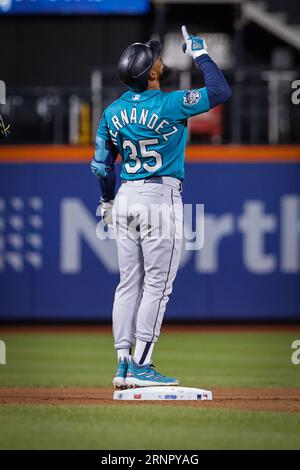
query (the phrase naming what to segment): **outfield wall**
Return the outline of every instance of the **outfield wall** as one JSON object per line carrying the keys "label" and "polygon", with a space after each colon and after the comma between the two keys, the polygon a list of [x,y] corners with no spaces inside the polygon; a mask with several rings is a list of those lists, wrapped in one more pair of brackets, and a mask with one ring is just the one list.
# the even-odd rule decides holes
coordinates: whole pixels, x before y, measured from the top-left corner
{"label": "outfield wall", "polygon": [[[205,241],[203,250],[185,249],[166,315],[168,319],[209,321],[220,320],[300,320],[300,147],[292,146],[265,147],[213,146],[196,146],[187,148],[186,178],[184,186],[183,199],[185,203],[205,205]],[[118,281],[118,272],[115,241],[111,239],[99,240],[96,236],[97,218],[95,214],[99,195],[96,181],[88,167],[94,150],[90,147],[0,147],[0,320],[110,320],[113,293]],[[201,237],[200,218],[193,227],[195,238]]]}

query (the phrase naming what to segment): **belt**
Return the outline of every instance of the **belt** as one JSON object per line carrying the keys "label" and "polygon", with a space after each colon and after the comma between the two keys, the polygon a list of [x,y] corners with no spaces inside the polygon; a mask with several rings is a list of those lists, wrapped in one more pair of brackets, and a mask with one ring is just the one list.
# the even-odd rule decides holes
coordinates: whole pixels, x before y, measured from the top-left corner
{"label": "belt", "polygon": [[[151,177],[150,177],[143,179],[145,184],[148,183],[164,184],[163,183],[163,177],[159,176],[153,176]],[[127,182],[132,180],[127,180],[123,179],[122,178],[121,183],[124,184],[129,183]],[[138,180],[133,180],[136,181],[140,181]]]}
{"label": "belt", "polygon": [[[121,179],[121,184],[142,182],[145,184],[149,183],[164,184],[169,184],[170,186],[175,187],[181,192],[182,192],[182,182],[179,180],[173,177],[163,176],[150,176],[150,177],[139,179],[141,180],[129,180]],[[173,182],[176,181],[176,183]]]}

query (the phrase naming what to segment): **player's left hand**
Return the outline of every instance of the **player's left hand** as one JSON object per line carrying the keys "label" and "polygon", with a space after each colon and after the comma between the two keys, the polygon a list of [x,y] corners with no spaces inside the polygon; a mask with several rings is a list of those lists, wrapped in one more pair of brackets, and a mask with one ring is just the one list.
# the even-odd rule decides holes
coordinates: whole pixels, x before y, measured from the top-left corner
{"label": "player's left hand", "polygon": [[100,208],[100,214],[102,218],[102,221],[104,225],[112,225],[113,223],[112,211],[113,207],[113,200],[108,201],[104,201],[101,197],[99,206]]}
{"label": "player's left hand", "polygon": [[185,43],[183,45],[183,51],[194,59],[201,56],[205,54],[208,54],[205,40],[204,39],[194,35],[189,35],[189,34],[185,25],[183,25],[181,29],[182,29],[182,32]]}

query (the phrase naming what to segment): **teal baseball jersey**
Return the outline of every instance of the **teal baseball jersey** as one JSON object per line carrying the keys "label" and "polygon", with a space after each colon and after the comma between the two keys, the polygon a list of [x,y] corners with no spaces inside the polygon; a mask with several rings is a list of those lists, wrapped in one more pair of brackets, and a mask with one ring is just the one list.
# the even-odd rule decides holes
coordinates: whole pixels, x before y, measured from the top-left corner
{"label": "teal baseball jersey", "polygon": [[97,148],[97,140],[111,141],[117,148],[122,158],[121,178],[128,180],[135,180],[155,176],[172,176],[184,180],[184,156],[187,137],[187,118],[205,112],[210,109],[206,87],[199,89],[184,90],[167,93],[157,90],[147,90],[141,93],[136,93],[132,91],[127,92],[105,109],[97,132],[96,143]]}

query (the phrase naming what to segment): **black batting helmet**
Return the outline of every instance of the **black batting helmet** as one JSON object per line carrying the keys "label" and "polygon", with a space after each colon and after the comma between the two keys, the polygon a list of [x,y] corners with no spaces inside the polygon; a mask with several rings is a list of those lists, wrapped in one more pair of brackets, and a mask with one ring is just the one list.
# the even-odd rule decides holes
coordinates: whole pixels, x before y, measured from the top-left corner
{"label": "black batting helmet", "polygon": [[161,56],[162,50],[162,45],[160,41],[152,40],[144,44],[142,43],[135,43],[126,48],[119,60],[118,67],[118,73],[120,81],[134,91],[139,92],[143,91],[147,89],[150,70],[157,59]]}

